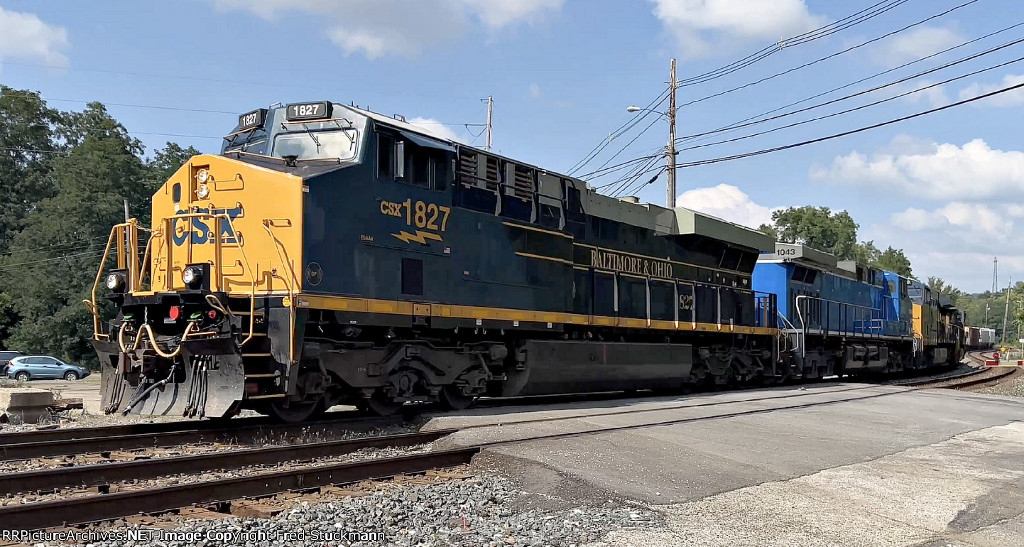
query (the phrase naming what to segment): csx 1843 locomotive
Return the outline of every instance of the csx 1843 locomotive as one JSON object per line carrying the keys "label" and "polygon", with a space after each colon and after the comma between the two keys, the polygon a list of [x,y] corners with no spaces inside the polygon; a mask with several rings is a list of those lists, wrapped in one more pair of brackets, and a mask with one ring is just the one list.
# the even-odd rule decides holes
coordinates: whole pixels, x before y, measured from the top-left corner
{"label": "csx 1843 locomotive", "polygon": [[[806,329],[778,312],[779,286],[758,292],[752,277],[760,254],[776,252],[775,243],[764,234],[682,208],[670,209],[602,196],[581,181],[479,149],[435,138],[410,124],[355,107],[321,101],[261,109],[242,115],[219,154],[192,157],[153,195],[151,228],[132,221],[114,227],[107,247],[117,267],[100,271],[89,305],[95,316],[95,343],[103,368],[103,405],[107,412],[229,416],[246,407],[290,421],[306,419],[342,402],[387,415],[409,402],[434,402],[461,409],[480,396],[510,396],[612,390],[662,389],[815,376],[827,371],[806,356]],[[871,369],[902,366],[903,360],[856,348],[848,357],[845,340],[821,345],[820,361],[836,369],[871,363]],[[101,317],[100,297],[113,300],[117,316]],[[877,339],[879,332],[863,325],[848,334]]]}

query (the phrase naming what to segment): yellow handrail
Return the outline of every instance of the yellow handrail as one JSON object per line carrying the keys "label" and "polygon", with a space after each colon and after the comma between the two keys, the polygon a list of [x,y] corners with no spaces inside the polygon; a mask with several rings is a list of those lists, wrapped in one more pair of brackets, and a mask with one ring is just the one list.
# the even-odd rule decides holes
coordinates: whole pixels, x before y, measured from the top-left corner
{"label": "yellow handrail", "polygon": [[[143,264],[139,265],[137,251],[138,231],[139,227],[136,219],[131,219],[112,227],[91,291],[91,299],[83,300],[93,317],[93,337],[98,340],[101,336],[101,320],[97,304],[99,287],[111,249],[116,241],[118,252],[118,267],[128,270],[128,286],[126,290],[130,293],[140,290],[145,272],[145,268],[149,267],[154,239],[163,237],[163,231],[156,231],[147,243],[143,256]],[[216,245],[215,258],[217,275],[216,290],[224,291],[223,273],[220,269],[222,261],[222,244],[220,223],[226,221],[232,233],[236,234],[240,254],[250,282],[249,298],[250,302],[249,325],[248,334],[239,346],[247,344],[255,336],[255,296],[257,285],[255,273],[250,265],[241,241],[229,215],[225,213],[186,213],[173,216],[174,219],[209,218],[215,220]],[[144,324],[138,336],[147,330],[153,342],[154,348],[161,356],[167,356],[158,349],[150,327]],[[167,277],[169,285],[171,263],[169,255]]]}
{"label": "yellow handrail", "polygon": [[[123,245],[123,230],[130,227],[135,233],[137,228],[137,223],[136,219],[131,219],[127,222],[118,224],[112,227],[94,282],[91,292],[91,299],[83,301],[93,316],[93,321],[94,339],[99,339],[100,335],[100,320],[98,307],[96,303],[98,299],[98,289],[112,245],[117,241],[120,249]],[[124,254],[118,255],[118,265],[121,266],[127,262],[127,248]],[[133,282],[129,279],[129,283]]]}
{"label": "yellow handrail", "polygon": [[295,318],[294,308],[295,302],[295,287],[300,283],[296,277],[288,256],[287,249],[283,242],[278,238],[271,228],[273,224],[273,219],[264,219],[262,224],[270,237],[272,238],[278,258],[282,263],[282,267],[287,270],[291,279],[287,279],[283,276],[281,277],[286,283],[288,294],[288,302],[290,329],[289,330],[289,366],[294,360],[294,348]]}
{"label": "yellow handrail", "polygon": [[[215,239],[215,260],[217,264],[216,289],[226,292],[223,286],[223,276],[220,268],[222,261],[222,247],[220,221],[226,221],[231,231],[235,235],[242,260],[249,277],[251,290],[249,292],[250,303],[249,326],[249,332],[246,338],[239,345],[244,346],[254,337],[255,321],[255,296],[257,284],[255,274],[251,268],[244,250],[242,241],[234,227],[230,216],[226,213],[187,213],[175,215],[172,219],[208,218],[218,221],[214,228],[216,234]],[[168,284],[170,277],[170,259],[168,265]]]}

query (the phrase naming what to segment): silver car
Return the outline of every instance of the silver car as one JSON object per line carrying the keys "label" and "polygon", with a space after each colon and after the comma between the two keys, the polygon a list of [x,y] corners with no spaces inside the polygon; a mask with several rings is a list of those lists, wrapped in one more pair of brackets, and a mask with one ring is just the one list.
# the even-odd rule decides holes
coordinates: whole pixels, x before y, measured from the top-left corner
{"label": "silver car", "polygon": [[82,366],[67,363],[57,358],[46,356],[21,356],[11,359],[7,367],[7,376],[22,381],[34,379],[52,379],[61,378],[71,381],[86,377],[90,374],[90,370]]}

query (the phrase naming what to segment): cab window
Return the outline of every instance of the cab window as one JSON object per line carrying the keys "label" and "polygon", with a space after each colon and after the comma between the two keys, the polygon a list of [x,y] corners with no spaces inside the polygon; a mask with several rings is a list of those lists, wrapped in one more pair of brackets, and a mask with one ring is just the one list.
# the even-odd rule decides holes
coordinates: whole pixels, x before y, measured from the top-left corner
{"label": "cab window", "polygon": [[394,140],[390,135],[379,134],[377,141],[377,169],[378,177],[384,179],[390,179],[394,178],[394,155],[395,151]]}

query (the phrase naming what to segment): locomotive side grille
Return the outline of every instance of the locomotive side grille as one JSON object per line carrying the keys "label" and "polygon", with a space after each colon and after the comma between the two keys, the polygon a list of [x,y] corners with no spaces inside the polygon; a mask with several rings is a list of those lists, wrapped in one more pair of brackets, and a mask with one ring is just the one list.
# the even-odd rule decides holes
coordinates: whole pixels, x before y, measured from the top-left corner
{"label": "locomotive side grille", "polygon": [[459,169],[460,181],[467,184],[474,185],[477,183],[478,163],[478,157],[476,154],[463,151],[460,152],[460,167]]}
{"label": "locomotive side grille", "polygon": [[533,192],[533,188],[534,170],[529,168],[516,165],[514,172],[513,191],[515,196],[524,199],[531,199]]}
{"label": "locomotive side grille", "polygon": [[485,179],[489,187],[496,189],[500,181],[499,173],[498,160],[497,158],[488,156],[486,158]]}

